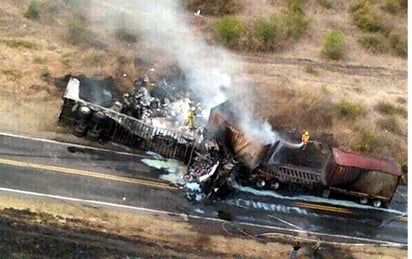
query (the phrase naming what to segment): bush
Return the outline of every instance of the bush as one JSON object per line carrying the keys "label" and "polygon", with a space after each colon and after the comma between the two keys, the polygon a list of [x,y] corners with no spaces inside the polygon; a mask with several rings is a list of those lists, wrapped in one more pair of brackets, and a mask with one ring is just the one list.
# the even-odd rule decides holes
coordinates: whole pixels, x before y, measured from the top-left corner
{"label": "bush", "polygon": [[1,39],[0,42],[11,48],[19,48],[34,49],[38,49],[40,46],[35,43],[34,42],[21,39]]}
{"label": "bush", "polygon": [[348,101],[345,100],[340,102],[335,105],[335,108],[340,117],[345,118],[350,120],[354,120],[358,117],[363,113],[363,107],[358,104],[352,103]]}
{"label": "bush", "polygon": [[394,50],[397,55],[403,57],[407,57],[408,55],[407,50],[408,52],[407,33],[403,34],[396,32],[391,32],[388,37],[390,42],[391,46]]}
{"label": "bush", "polygon": [[67,29],[67,41],[72,44],[77,45],[81,43],[86,42],[89,40],[89,35],[86,22],[85,22],[83,17],[76,15],[74,16],[68,20]]}
{"label": "bush", "polygon": [[258,19],[260,20],[256,20],[253,26],[254,29],[253,34],[255,38],[256,36],[257,42],[257,46],[259,50],[266,51],[273,50],[275,46],[276,40],[278,33],[278,29],[276,24],[277,23],[270,19]]}
{"label": "bush", "polygon": [[408,7],[408,0],[398,0],[400,4],[400,7],[405,11],[407,11]]}
{"label": "bush", "polygon": [[353,13],[355,22],[356,24],[361,30],[371,32],[377,32],[381,31],[381,32],[385,31],[385,27],[382,21],[382,18],[379,16],[369,0],[357,0],[351,9]]}
{"label": "bush", "polygon": [[117,29],[116,34],[117,39],[124,42],[131,43],[136,43],[137,41],[137,35],[132,32],[124,27]]}
{"label": "bush", "polygon": [[377,124],[382,130],[390,132],[394,134],[402,136],[403,135],[402,130],[396,118],[392,117],[390,118],[384,118],[377,121]]}
{"label": "bush", "polygon": [[242,1],[236,0],[187,0],[183,2],[188,10],[192,11],[201,10],[202,14],[209,15],[223,15],[234,14],[242,10],[243,6]]}
{"label": "bush", "polygon": [[217,22],[216,27],[220,37],[226,44],[234,46],[240,38],[244,32],[244,28],[245,28],[243,21],[242,21],[235,17],[230,15],[225,15],[221,20]]}
{"label": "bush", "polygon": [[382,10],[383,10],[389,13],[394,14],[398,12],[401,8],[400,1],[398,0],[385,0],[382,6],[381,5]]}
{"label": "bush", "polygon": [[371,153],[373,150],[373,146],[374,148],[377,144],[377,138],[373,135],[369,133],[363,133],[360,140],[356,145],[355,150],[364,153]]}
{"label": "bush", "polygon": [[326,37],[323,48],[323,52],[329,59],[338,60],[342,58],[345,50],[343,33],[339,31],[330,31],[326,36]]}
{"label": "bush", "polygon": [[327,9],[331,9],[333,7],[334,1],[332,0],[317,0],[318,3],[323,7]]}
{"label": "bush", "polygon": [[398,107],[388,103],[384,102],[379,102],[375,107],[378,112],[385,115],[400,115],[406,118],[407,116],[407,110],[401,107]]}
{"label": "bush", "polygon": [[281,16],[279,23],[284,25],[284,27],[283,28],[287,36],[296,39],[303,33],[306,31],[310,23],[310,20],[303,15],[302,13],[298,12],[293,12],[291,13],[286,14],[288,15]]}
{"label": "bush", "polygon": [[288,13],[280,17],[277,22],[282,26],[281,30],[288,36],[286,37],[291,37],[295,39],[299,37],[303,33],[306,31],[310,23],[310,21],[304,14],[302,7],[304,0],[289,0]]}
{"label": "bush", "polygon": [[36,0],[31,0],[29,4],[28,8],[24,15],[25,18],[33,20],[38,19],[40,16],[40,8]]}
{"label": "bush", "polygon": [[389,51],[389,45],[386,38],[382,35],[380,34],[369,34],[371,35],[366,35],[361,37],[358,41],[361,45],[363,47],[371,52],[375,54],[380,53],[385,53]]}

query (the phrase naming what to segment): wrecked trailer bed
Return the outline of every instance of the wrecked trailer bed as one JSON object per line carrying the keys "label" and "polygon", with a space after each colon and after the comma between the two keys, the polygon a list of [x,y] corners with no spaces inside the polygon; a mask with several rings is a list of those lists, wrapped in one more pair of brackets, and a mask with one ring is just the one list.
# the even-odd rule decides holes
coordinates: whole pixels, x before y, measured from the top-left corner
{"label": "wrecked trailer bed", "polygon": [[279,189],[282,185],[286,186],[290,190],[294,190],[297,185],[303,186],[327,197],[332,193],[337,193],[344,194],[353,198],[358,198],[361,204],[370,204],[376,207],[384,206],[390,203],[398,185],[402,174],[399,165],[393,160],[376,158],[341,150],[337,148],[331,148],[326,160],[325,160],[321,170],[288,164],[282,164],[271,166],[263,166],[251,172],[249,178],[254,182],[257,187]]}
{"label": "wrecked trailer bed", "polygon": [[156,152],[166,157],[188,162],[193,152],[194,144],[195,140],[192,136],[164,128],[154,127],[142,121],[132,117],[84,100],[79,98],[79,87],[78,82],[73,81],[69,81],[63,100],[63,104],[58,119],[59,124],[66,127],[77,136],[90,138],[94,140],[105,141],[110,141],[124,145],[134,149],[142,149]]}
{"label": "wrecked trailer bed", "polygon": [[239,172],[237,178],[243,184],[263,188],[278,189],[283,186],[290,191],[295,191],[299,185],[299,190],[308,190],[312,193],[329,197],[330,193],[338,193],[346,195],[351,199],[355,198],[362,204],[371,204],[376,207],[390,203],[401,178],[401,171],[399,166],[394,160],[371,157],[361,154],[346,152],[337,148],[329,148],[316,141],[310,141],[306,146],[291,143],[281,139],[270,145],[265,144],[258,138],[252,139],[239,129],[240,122],[233,111],[230,103],[224,103],[212,109],[208,125],[212,132],[217,132],[223,149],[227,149],[246,169]]}
{"label": "wrecked trailer bed", "polygon": [[[259,175],[257,182],[258,185],[263,187],[270,178],[274,178],[278,181],[271,183],[272,187],[278,189],[280,184],[291,183],[303,185],[308,185],[314,187],[321,185],[321,179],[322,173],[318,171],[309,168],[301,167],[295,165],[289,164],[281,165],[270,167],[261,168],[257,169],[257,175]],[[262,180],[266,182],[264,184]]]}

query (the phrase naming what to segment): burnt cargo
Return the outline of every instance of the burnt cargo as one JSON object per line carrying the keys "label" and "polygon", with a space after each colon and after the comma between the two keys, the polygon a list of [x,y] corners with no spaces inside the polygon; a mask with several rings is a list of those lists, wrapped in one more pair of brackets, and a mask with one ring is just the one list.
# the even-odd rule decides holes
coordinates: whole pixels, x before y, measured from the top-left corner
{"label": "burnt cargo", "polygon": [[215,135],[218,141],[222,142],[221,146],[228,147],[235,157],[240,160],[251,169],[254,169],[261,164],[271,146],[271,145],[266,144],[260,139],[253,139],[239,130],[240,126],[237,123],[239,119],[236,113],[233,112],[233,108],[231,102],[226,102],[213,108],[210,113],[207,127],[211,134]]}

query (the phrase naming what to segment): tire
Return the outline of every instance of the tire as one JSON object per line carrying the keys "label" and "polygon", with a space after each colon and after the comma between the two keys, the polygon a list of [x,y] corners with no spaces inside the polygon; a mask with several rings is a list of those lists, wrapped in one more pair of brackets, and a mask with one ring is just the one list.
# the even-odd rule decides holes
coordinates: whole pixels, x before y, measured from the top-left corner
{"label": "tire", "polygon": [[378,208],[382,206],[382,201],[378,199],[375,199],[373,202],[373,206],[376,208]]}
{"label": "tire", "polygon": [[80,106],[78,109],[78,115],[79,119],[85,119],[89,117],[92,112],[90,108],[87,106]]}
{"label": "tire", "polygon": [[256,186],[258,189],[262,189],[266,187],[266,181],[263,179],[256,179]]}
{"label": "tire", "polygon": [[87,133],[87,138],[91,140],[95,140],[94,141],[98,140],[100,136],[100,132],[96,131],[89,130]]}
{"label": "tire", "polygon": [[80,127],[80,125],[76,125],[73,129],[73,133],[72,131],[73,135],[75,135],[77,137],[84,137],[86,135],[87,131],[87,127]]}
{"label": "tire", "polygon": [[271,188],[275,190],[278,190],[280,187],[280,183],[276,181],[275,182],[271,184]]}
{"label": "tire", "polygon": [[360,204],[365,205],[368,203],[368,198],[364,197],[361,197],[359,201]]}

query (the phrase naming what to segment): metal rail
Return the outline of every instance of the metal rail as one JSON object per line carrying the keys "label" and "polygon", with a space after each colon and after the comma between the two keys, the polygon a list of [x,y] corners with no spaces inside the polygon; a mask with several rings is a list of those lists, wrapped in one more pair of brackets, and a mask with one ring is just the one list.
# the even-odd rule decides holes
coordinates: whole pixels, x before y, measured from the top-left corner
{"label": "metal rail", "polygon": [[75,126],[77,118],[77,111],[80,106],[87,106],[95,112],[100,110],[109,120],[104,130],[108,133],[108,140],[113,142],[122,144],[132,148],[150,150],[158,153],[166,157],[188,162],[191,152],[194,147],[195,139],[193,136],[169,129],[154,127],[140,120],[104,107],[82,100],[75,100],[64,98],[61,112],[59,116],[59,122],[71,129]]}

